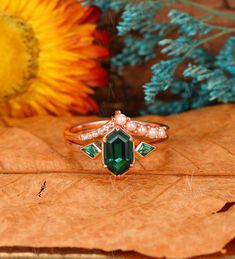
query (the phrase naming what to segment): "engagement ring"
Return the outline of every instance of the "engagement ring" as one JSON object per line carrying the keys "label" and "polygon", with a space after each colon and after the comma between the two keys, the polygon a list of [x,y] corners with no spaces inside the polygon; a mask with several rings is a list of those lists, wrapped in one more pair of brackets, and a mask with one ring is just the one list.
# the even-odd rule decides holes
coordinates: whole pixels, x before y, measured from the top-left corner
{"label": "engagement ring", "polygon": [[64,133],[66,141],[69,147],[76,151],[80,151],[92,159],[96,159],[101,153],[102,155],[103,164],[110,172],[116,176],[120,176],[127,172],[129,168],[133,166],[135,162],[135,155],[137,154],[141,157],[145,157],[155,150],[159,144],[167,140],[168,137],[167,132],[169,126],[158,123],[151,123],[133,120],[127,117],[119,111],[116,111],[114,116],[109,120],[102,120],[73,126],[66,129]]}

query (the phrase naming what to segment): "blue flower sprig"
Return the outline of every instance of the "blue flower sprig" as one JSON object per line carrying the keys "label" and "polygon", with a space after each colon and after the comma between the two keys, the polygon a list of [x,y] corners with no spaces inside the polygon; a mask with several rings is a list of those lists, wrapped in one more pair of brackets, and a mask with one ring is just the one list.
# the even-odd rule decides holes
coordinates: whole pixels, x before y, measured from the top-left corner
{"label": "blue flower sprig", "polygon": [[[235,33],[235,28],[231,27],[217,26],[210,23],[211,18],[222,17],[235,21],[235,15],[210,8],[205,5],[189,0],[144,0],[134,1],[114,0],[110,1],[106,0],[93,0],[93,4],[97,5],[105,11],[111,9],[122,13],[120,23],[117,25],[118,35],[124,39],[124,46],[120,53],[111,59],[113,68],[120,72],[128,65],[134,66],[156,57],[156,47],[161,46],[161,52],[167,56],[167,60],[161,60],[152,66],[152,77],[150,81],[144,85],[146,109],[143,113],[164,114],[169,114],[181,112],[190,109],[202,107],[216,101],[226,103],[235,101],[235,36],[229,36],[227,41],[218,54],[209,53],[204,44],[214,40],[225,35],[230,35]],[[169,20],[157,22],[155,18],[165,6],[176,4],[174,3],[180,3],[200,9],[208,14],[201,17],[194,17],[186,13],[177,10],[171,9],[168,14]],[[164,101],[159,98],[159,93],[168,90],[175,96],[174,100]],[[172,31],[177,32],[177,37],[171,38],[170,37]],[[183,71],[180,75],[177,71],[179,67],[183,67]]]}

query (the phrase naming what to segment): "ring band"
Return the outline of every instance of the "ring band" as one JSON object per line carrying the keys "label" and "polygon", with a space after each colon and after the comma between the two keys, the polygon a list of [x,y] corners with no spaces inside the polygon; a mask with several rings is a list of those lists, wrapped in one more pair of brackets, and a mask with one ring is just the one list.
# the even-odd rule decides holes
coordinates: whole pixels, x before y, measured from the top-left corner
{"label": "ring band", "polygon": [[168,139],[167,130],[170,128],[166,125],[158,123],[152,123],[133,120],[127,117],[119,111],[115,111],[115,116],[108,120],[104,120],[70,126],[64,132],[66,143],[73,151],[81,151],[90,158],[95,159],[102,153],[103,160],[103,164],[110,172],[116,176],[124,175],[134,164],[135,160],[135,153],[141,157],[145,157],[155,150],[158,145]]}

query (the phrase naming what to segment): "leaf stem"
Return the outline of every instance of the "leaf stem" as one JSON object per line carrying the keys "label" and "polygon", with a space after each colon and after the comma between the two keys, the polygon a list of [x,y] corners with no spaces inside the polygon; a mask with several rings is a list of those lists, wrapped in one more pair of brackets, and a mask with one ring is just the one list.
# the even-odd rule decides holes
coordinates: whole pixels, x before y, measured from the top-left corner
{"label": "leaf stem", "polygon": [[227,28],[216,34],[214,34],[204,39],[203,39],[192,47],[184,56],[185,59],[194,49],[203,44],[215,39],[220,37],[226,34],[230,33],[235,32],[235,28]]}
{"label": "leaf stem", "polygon": [[229,14],[231,13],[215,10],[213,9],[204,5],[200,4],[196,2],[194,2],[190,0],[178,0],[178,2],[185,3],[183,4],[189,5],[194,7],[205,11],[209,13],[211,13],[217,16],[222,16],[226,18],[231,20],[235,20],[235,15],[233,14]]}
{"label": "leaf stem", "polygon": [[[214,25],[215,24],[206,23],[214,29],[220,30],[224,30],[228,28],[229,27]],[[211,15],[209,15],[201,17],[199,20],[203,22],[207,21],[215,17],[215,15],[213,14]]]}

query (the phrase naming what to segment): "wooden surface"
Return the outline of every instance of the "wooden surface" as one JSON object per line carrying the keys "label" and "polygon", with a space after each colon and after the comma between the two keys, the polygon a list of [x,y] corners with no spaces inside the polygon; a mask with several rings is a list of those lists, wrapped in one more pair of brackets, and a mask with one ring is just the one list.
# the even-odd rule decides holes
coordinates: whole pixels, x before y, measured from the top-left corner
{"label": "wooden surface", "polygon": [[71,247],[109,251],[121,250],[126,251],[133,251],[150,256],[159,257],[179,258],[211,254],[220,251],[224,252],[223,247],[235,237],[235,209],[233,205],[235,201],[235,105],[223,105],[190,112],[175,116],[162,118],[151,116],[141,120],[158,121],[171,125],[169,144],[161,146],[146,159],[137,159],[136,165],[124,178],[117,180],[101,167],[101,159],[89,160],[85,155],[67,150],[63,142],[63,129],[71,123],[96,119],[91,117],[69,118],[37,117],[21,120],[2,118],[0,129],[0,232],[0,247],[32,247],[36,249],[45,248],[50,249]]}

